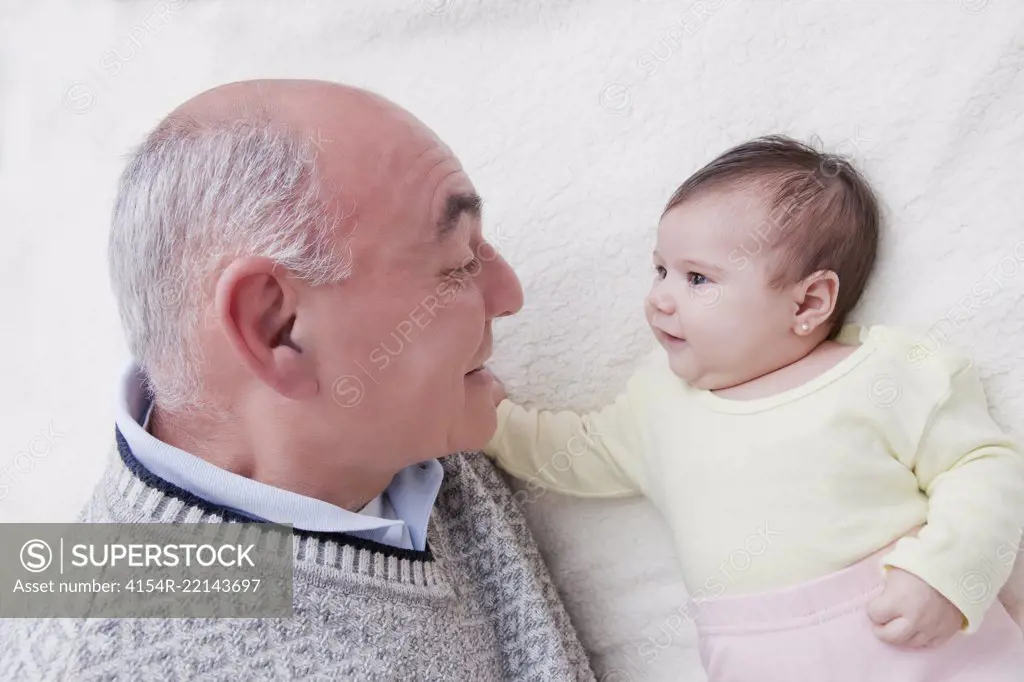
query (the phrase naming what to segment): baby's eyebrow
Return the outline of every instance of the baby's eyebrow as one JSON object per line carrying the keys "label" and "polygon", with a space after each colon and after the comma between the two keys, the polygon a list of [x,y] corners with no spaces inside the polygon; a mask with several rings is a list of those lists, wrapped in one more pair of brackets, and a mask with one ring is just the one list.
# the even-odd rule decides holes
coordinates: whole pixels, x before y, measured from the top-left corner
{"label": "baby's eyebrow", "polygon": [[[725,271],[720,267],[711,263],[695,259],[677,259],[671,264],[677,269],[697,269],[711,274],[724,275]],[[652,252],[652,258],[658,260],[663,260],[656,248]]]}
{"label": "baby's eyebrow", "polygon": [[674,264],[677,268],[684,269],[689,268],[717,274],[722,274],[725,272],[721,268],[713,264],[698,260],[690,259],[679,259]]}

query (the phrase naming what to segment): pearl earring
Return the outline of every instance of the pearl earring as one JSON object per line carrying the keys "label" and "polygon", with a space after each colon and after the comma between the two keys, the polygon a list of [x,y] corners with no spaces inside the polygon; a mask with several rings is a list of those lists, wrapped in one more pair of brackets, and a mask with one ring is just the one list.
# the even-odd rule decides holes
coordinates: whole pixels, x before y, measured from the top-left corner
{"label": "pearl earring", "polygon": [[805,322],[803,322],[800,327],[802,331],[806,332],[809,331],[810,327],[809,323]]}

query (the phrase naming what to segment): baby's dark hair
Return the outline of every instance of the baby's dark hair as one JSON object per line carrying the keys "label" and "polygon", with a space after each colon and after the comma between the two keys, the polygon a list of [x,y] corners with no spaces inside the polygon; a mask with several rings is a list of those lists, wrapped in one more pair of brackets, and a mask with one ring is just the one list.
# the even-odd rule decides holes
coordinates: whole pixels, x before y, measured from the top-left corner
{"label": "baby's dark hair", "polygon": [[754,139],[729,149],[689,177],[672,195],[663,214],[701,193],[713,190],[737,190],[749,187],[767,200],[768,217],[764,232],[772,236],[767,239],[767,249],[776,255],[770,275],[770,286],[777,287],[795,283],[820,270],[831,270],[837,274],[840,284],[836,305],[830,319],[830,339],[835,337],[849,314],[861,297],[875,263],[879,238],[880,214],[877,199],[865,178],[842,156],[818,152],[812,147],[782,135],[771,135]]}

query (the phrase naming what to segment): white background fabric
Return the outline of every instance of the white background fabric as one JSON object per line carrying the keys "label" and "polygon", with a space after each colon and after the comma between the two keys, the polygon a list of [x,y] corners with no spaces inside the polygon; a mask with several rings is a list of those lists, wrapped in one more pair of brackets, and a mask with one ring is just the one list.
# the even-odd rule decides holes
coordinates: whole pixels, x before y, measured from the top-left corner
{"label": "white background fabric", "polygon": [[[949,328],[949,341],[976,357],[998,422],[1024,435],[1024,117],[1024,5],[1014,0],[705,0],[694,2],[567,0],[443,0],[27,2],[0,0],[0,219],[5,241],[0,270],[5,301],[0,371],[5,387],[0,415],[0,521],[66,519],[78,508],[99,472],[112,435],[112,397],[125,352],[106,276],[105,241],[116,178],[127,152],[162,115],[191,95],[221,82],[256,77],[322,77],[372,88],[412,110],[454,148],[486,201],[486,228],[523,280],[527,302],[520,316],[499,322],[494,367],[517,399],[548,407],[595,408],[610,400],[652,341],[643,322],[641,302],[651,277],[650,252],[659,212],[674,187],[713,155],[751,136],[773,132],[820,138],[823,149],[848,154],[873,181],[885,205],[886,230],[880,266],[854,321]],[[529,505],[529,514],[580,630],[606,680],[701,680],[691,629],[672,612],[683,603],[669,539],[645,502],[573,502],[550,494]]]}

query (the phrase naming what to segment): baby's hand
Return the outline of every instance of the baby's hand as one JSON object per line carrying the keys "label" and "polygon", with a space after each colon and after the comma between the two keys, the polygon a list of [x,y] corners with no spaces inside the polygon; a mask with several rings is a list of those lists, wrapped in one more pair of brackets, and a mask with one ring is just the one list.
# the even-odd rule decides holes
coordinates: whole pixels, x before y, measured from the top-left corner
{"label": "baby's hand", "polygon": [[495,407],[508,396],[507,395],[503,382],[492,374],[494,381],[492,392]]}
{"label": "baby's hand", "polygon": [[874,632],[879,639],[889,644],[911,647],[934,647],[943,644],[961,629],[965,620],[962,613],[940,593],[916,576],[900,569],[889,568],[884,591],[868,605],[868,615],[875,624]]}

